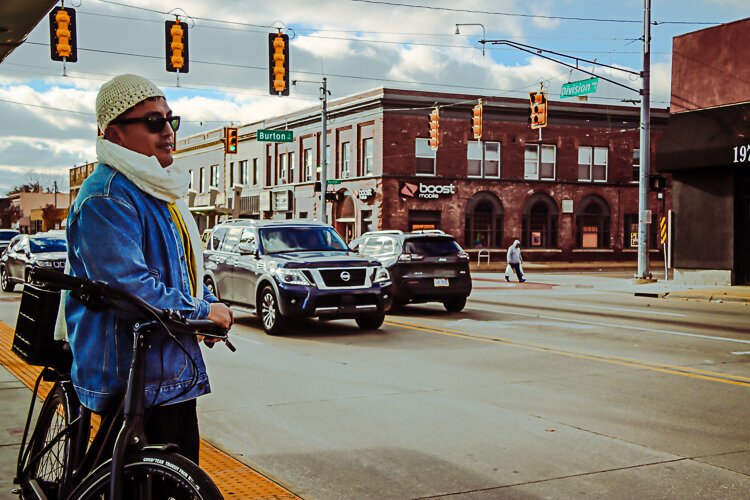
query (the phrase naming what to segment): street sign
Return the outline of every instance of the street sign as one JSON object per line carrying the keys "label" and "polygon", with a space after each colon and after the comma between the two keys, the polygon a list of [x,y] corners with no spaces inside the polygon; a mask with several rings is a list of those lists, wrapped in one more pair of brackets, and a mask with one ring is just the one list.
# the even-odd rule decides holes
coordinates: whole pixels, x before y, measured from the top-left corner
{"label": "street sign", "polygon": [[267,130],[259,129],[256,134],[257,141],[274,142],[293,142],[293,131],[289,130]]}
{"label": "street sign", "polygon": [[597,92],[599,79],[596,77],[585,80],[563,84],[560,97],[565,98],[585,95]]}
{"label": "street sign", "polygon": [[342,183],[341,179],[329,179],[328,181],[327,179],[327,184],[332,185],[337,185]]}
{"label": "street sign", "polygon": [[666,243],[667,237],[667,221],[666,217],[662,217],[660,221],[660,237],[662,245]]}

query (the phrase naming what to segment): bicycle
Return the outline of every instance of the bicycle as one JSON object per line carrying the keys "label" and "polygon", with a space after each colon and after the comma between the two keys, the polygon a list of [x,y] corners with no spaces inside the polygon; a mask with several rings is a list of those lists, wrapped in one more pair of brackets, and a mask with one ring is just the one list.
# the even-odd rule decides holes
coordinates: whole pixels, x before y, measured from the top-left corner
{"label": "bicycle", "polygon": [[[136,296],[103,283],[66,275],[57,271],[35,268],[32,272],[33,279],[58,289],[68,290],[87,307],[95,309],[110,308],[137,319],[133,324],[133,356],[125,392],[117,410],[105,413],[98,431],[89,446],[91,411],[80,404],[70,379],[69,366],[48,366],[43,369],[36,382],[19,452],[14,492],[22,498],[44,499],[48,498],[75,499],[107,498],[111,500],[144,498],[204,499],[209,500],[224,498],[209,476],[193,462],[174,451],[175,444],[148,444],[144,433],[145,387],[145,354],[148,348],[147,338],[150,332],[162,329],[176,342],[176,334],[200,335],[222,341],[234,352],[234,347],[228,339],[228,332],[207,320],[188,320],[175,311],[157,309]],[[30,436],[29,431],[41,379],[55,382],[44,401]],[[122,423],[118,432],[117,423]]]}

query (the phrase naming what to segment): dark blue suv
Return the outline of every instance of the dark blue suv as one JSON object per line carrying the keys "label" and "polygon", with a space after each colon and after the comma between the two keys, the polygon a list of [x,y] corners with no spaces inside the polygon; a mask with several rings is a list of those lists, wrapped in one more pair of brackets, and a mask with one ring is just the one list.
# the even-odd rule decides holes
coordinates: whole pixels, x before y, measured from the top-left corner
{"label": "dark blue suv", "polygon": [[236,219],[219,224],[213,229],[204,254],[204,283],[223,301],[249,309],[260,317],[265,331],[273,335],[283,334],[289,317],[354,318],[361,329],[376,329],[380,327],[391,304],[390,290],[391,284],[389,273],[378,260],[360,256],[353,252],[331,226],[307,221],[262,221],[246,219]]}

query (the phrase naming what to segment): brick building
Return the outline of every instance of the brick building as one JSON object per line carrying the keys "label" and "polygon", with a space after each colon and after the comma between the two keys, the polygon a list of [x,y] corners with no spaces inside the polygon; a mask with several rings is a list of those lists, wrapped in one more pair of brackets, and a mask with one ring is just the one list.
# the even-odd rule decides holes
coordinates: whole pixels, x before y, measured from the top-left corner
{"label": "brick building", "polygon": [[[481,141],[474,140],[471,131],[472,110],[478,96],[386,89],[381,88],[329,102],[327,154],[329,189],[336,200],[326,204],[327,219],[348,241],[367,230],[438,228],[454,235],[467,249],[488,248],[500,252],[516,239],[522,240],[527,260],[636,260],[637,244],[631,240],[638,223],[639,108],[551,101],[549,108],[549,124],[540,135],[528,127],[528,100],[484,97],[484,123]],[[224,154],[220,130],[179,140],[176,162],[193,171],[195,198],[217,191],[216,200],[224,194],[226,211],[238,216],[265,218],[314,218],[318,212],[319,194],[314,189],[321,158],[320,109],[310,109],[240,127],[238,154]],[[440,146],[436,154],[429,146],[428,114],[434,105],[440,106]],[[257,141],[257,130],[293,130],[294,142],[278,143]],[[652,114],[652,146],[657,145],[667,118],[667,110],[653,109]],[[648,197],[654,220],[670,206],[669,192],[660,200],[654,192]],[[652,224],[651,243],[656,252],[656,224]],[[220,209],[210,204],[204,208],[218,214]]]}

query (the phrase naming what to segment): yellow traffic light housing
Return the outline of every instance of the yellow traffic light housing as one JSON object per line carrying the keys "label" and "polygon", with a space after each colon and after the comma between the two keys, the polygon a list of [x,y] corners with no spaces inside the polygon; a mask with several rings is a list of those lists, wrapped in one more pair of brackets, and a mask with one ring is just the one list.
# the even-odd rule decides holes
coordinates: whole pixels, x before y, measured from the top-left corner
{"label": "yellow traffic light housing", "polygon": [[51,57],[53,61],[77,62],[76,24],[75,13],[75,9],[59,7],[52,10],[49,15],[50,27],[50,37]]}
{"label": "yellow traffic light housing", "polygon": [[472,130],[474,139],[480,140],[482,135],[483,119],[483,104],[481,98],[473,109]]}
{"label": "yellow traffic light housing", "polygon": [[278,33],[269,33],[270,78],[269,93],[273,95],[285,96],[289,95],[289,36],[278,31]]}
{"label": "yellow traffic light housing", "polygon": [[238,129],[234,127],[226,127],[225,130],[225,154],[237,154],[238,150]]}
{"label": "yellow traffic light housing", "polygon": [[429,128],[430,138],[429,140],[430,146],[433,150],[437,150],[439,146],[439,112],[438,108],[434,108],[430,113],[429,118]]}
{"label": "yellow traffic light housing", "polygon": [[189,73],[188,29],[188,25],[184,22],[180,22],[178,18],[176,21],[165,21],[165,28],[166,64],[166,70],[169,72]]}
{"label": "yellow traffic light housing", "polygon": [[542,92],[530,92],[530,123],[531,129],[539,129],[547,126],[547,100],[545,96]]}

